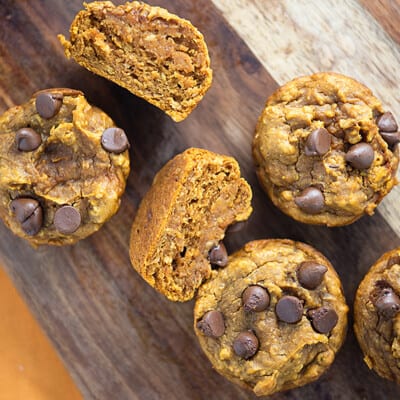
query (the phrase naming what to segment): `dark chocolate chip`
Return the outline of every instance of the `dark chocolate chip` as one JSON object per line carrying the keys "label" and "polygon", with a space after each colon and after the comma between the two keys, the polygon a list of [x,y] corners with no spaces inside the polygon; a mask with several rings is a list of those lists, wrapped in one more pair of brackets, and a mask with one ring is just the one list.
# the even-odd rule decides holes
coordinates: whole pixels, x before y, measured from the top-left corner
{"label": "dark chocolate chip", "polygon": [[308,187],[301,192],[294,200],[295,204],[303,211],[309,214],[317,214],[321,212],[324,207],[325,202],[324,197],[321,191],[314,187]]}
{"label": "dark chocolate chip", "polygon": [[388,260],[387,267],[390,267],[397,264],[398,265],[400,265],[400,254],[397,254],[393,256]]}
{"label": "dark chocolate chip", "polygon": [[130,147],[128,139],[123,129],[115,127],[112,127],[105,130],[102,135],[101,139],[101,143],[104,149],[110,152],[117,153],[121,153],[126,150]]}
{"label": "dark chocolate chip", "polygon": [[255,334],[251,331],[246,331],[240,333],[235,339],[233,343],[233,348],[236,354],[241,358],[248,359],[255,355],[258,350],[259,346],[259,341]]}
{"label": "dark chocolate chip", "polygon": [[336,325],[338,321],[338,316],[334,309],[327,307],[320,307],[320,308],[308,310],[307,315],[311,320],[311,324],[315,331],[325,334],[329,333]]}
{"label": "dark chocolate chip", "polygon": [[229,225],[226,231],[227,234],[234,233],[236,233],[243,230],[247,225],[247,220],[245,221],[240,221]]}
{"label": "dark chocolate chip", "polygon": [[351,146],[345,156],[345,160],[353,167],[359,169],[368,169],[371,165],[374,159],[374,151],[371,145],[367,143],[358,143],[358,144]]}
{"label": "dark chocolate chip", "polygon": [[380,131],[381,132],[395,132],[398,130],[398,126],[396,121],[392,113],[390,112],[386,112],[377,118],[377,124]]}
{"label": "dark chocolate chip", "polygon": [[323,155],[329,151],[331,143],[331,136],[328,131],[324,128],[317,128],[308,135],[306,142],[304,151],[307,156]]}
{"label": "dark chocolate chip", "polygon": [[67,234],[71,234],[76,231],[79,227],[81,223],[81,216],[78,210],[71,206],[63,206],[55,212],[54,219],[54,224],[56,228],[60,233]]}
{"label": "dark chocolate chip", "polygon": [[224,318],[222,313],[216,310],[212,310],[205,313],[201,320],[197,323],[197,327],[204,335],[215,338],[219,337],[223,335],[225,331]]}
{"label": "dark chocolate chip", "polygon": [[384,287],[379,293],[374,300],[374,304],[377,309],[378,313],[385,319],[389,319],[393,318],[396,314],[400,312],[400,299],[391,287]]}
{"label": "dark chocolate chip", "polygon": [[18,150],[27,152],[32,151],[39,147],[42,142],[41,135],[31,128],[20,128],[16,133],[16,141]]}
{"label": "dark chocolate chip", "polygon": [[252,312],[250,311],[259,312],[265,310],[268,306],[270,302],[270,297],[266,289],[257,285],[253,285],[246,288],[243,293],[242,296],[243,305],[246,312]]}
{"label": "dark chocolate chip", "polygon": [[219,267],[225,267],[228,263],[228,256],[226,248],[223,242],[219,242],[219,244],[211,249],[209,252],[209,259],[210,263]]}
{"label": "dark chocolate chip", "polygon": [[400,131],[396,131],[398,132],[380,132],[380,133],[382,137],[387,143],[388,145],[392,146],[400,142]]}
{"label": "dark chocolate chip", "polygon": [[306,261],[301,263],[297,270],[297,277],[299,282],[301,286],[307,289],[312,290],[318,287],[321,283],[324,277],[324,275],[327,271],[327,267],[316,262],[312,261]]}
{"label": "dark chocolate chip", "polygon": [[37,200],[30,198],[17,198],[10,203],[10,207],[13,213],[15,214],[16,220],[20,223],[23,230],[27,235],[32,236],[36,235],[40,230],[42,226],[43,222],[43,212],[42,208]]}
{"label": "dark chocolate chip", "polygon": [[38,114],[45,119],[49,119],[55,116],[59,111],[62,105],[63,101],[63,93],[58,93],[44,92],[37,95],[35,103]]}
{"label": "dark chocolate chip", "polygon": [[278,319],[284,322],[289,323],[296,323],[300,321],[302,317],[303,309],[303,304],[301,300],[294,296],[287,295],[284,296],[277,302],[275,310]]}

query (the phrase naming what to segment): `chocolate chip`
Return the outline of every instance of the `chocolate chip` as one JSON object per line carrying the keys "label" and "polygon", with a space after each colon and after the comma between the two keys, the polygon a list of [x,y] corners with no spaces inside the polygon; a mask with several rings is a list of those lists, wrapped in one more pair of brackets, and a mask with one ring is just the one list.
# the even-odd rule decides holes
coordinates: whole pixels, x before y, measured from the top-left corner
{"label": "chocolate chip", "polygon": [[377,309],[378,313],[385,319],[389,319],[393,318],[396,314],[400,312],[400,299],[391,287],[384,287],[379,293],[374,300],[374,304]]}
{"label": "chocolate chip", "polygon": [[117,153],[121,153],[126,150],[130,147],[128,139],[123,129],[115,127],[112,127],[105,130],[102,135],[101,139],[101,143],[104,149],[110,152]]}
{"label": "chocolate chip", "polygon": [[377,118],[377,124],[380,131],[381,132],[395,132],[398,130],[398,126],[396,121],[392,113],[390,112],[386,112]]}
{"label": "chocolate chip", "polygon": [[303,304],[301,300],[294,296],[287,295],[284,296],[277,302],[275,310],[278,319],[284,322],[289,323],[296,323],[300,321],[302,317],[303,309]]}
{"label": "chocolate chip", "polygon": [[396,144],[400,142],[400,131],[396,131],[398,132],[380,132],[380,133],[382,137],[387,143],[387,144],[391,146]]}
{"label": "chocolate chip", "polygon": [[241,358],[248,359],[255,355],[258,350],[259,346],[259,341],[255,334],[251,331],[246,331],[240,333],[235,339],[233,343],[233,348],[236,354]]}
{"label": "chocolate chip", "polygon": [[60,233],[67,234],[71,234],[76,231],[79,227],[81,223],[81,216],[78,210],[71,206],[63,206],[55,212],[54,219],[54,224],[56,228]]}
{"label": "chocolate chip", "polygon": [[39,147],[42,142],[41,135],[31,128],[20,128],[16,133],[16,141],[18,150],[23,151],[28,151],[26,152],[32,151]]}
{"label": "chocolate chip", "polygon": [[248,312],[254,311],[255,312],[259,312],[265,310],[268,306],[270,302],[270,297],[266,289],[260,286],[256,285],[248,286],[244,291],[242,295],[242,299],[245,311]]}
{"label": "chocolate chip", "polygon": [[38,114],[45,119],[49,119],[56,115],[59,111],[62,105],[63,101],[63,93],[58,93],[44,92],[37,95],[35,103]]}
{"label": "chocolate chip", "polygon": [[209,259],[210,263],[219,267],[225,267],[228,263],[228,256],[226,248],[223,242],[219,242],[219,244],[211,249],[209,252]]}
{"label": "chocolate chip", "polygon": [[316,262],[312,261],[306,261],[301,263],[297,270],[297,277],[299,282],[301,286],[307,289],[312,290],[318,287],[321,283],[324,277],[324,275],[327,271],[327,267]]}
{"label": "chocolate chip", "polygon": [[17,198],[10,203],[10,207],[12,211],[15,215],[16,219],[21,225],[21,227],[26,234],[30,236],[36,235],[40,230],[42,226],[43,222],[43,212],[42,208],[37,200],[30,198]]}
{"label": "chocolate chip", "polygon": [[236,233],[243,230],[247,225],[247,220],[245,221],[240,221],[229,225],[226,231],[227,234],[234,233]]}
{"label": "chocolate chip", "polygon": [[205,313],[201,320],[197,323],[197,327],[204,335],[215,338],[219,337],[223,335],[225,331],[224,318],[222,313],[216,310],[212,310]]}
{"label": "chocolate chip", "polygon": [[324,197],[321,191],[314,187],[308,187],[301,192],[294,200],[295,204],[303,211],[309,214],[317,214],[323,210],[325,202]]}
{"label": "chocolate chip", "polygon": [[388,268],[392,266],[398,264],[396,265],[400,265],[400,254],[397,254],[391,257],[390,258],[387,263],[387,266]]}
{"label": "chocolate chip", "polygon": [[317,128],[308,135],[306,142],[304,151],[307,156],[323,155],[329,151],[331,143],[331,136],[328,131],[324,128]]}
{"label": "chocolate chip", "polygon": [[358,143],[358,144],[351,146],[345,156],[345,160],[353,167],[359,169],[368,169],[371,165],[374,159],[374,151],[371,145],[367,143]]}
{"label": "chocolate chip", "polygon": [[307,317],[311,319],[311,324],[315,331],[325,334],[329,333],[336,325],[338,321],[338,316],[334,309],[327,307],[320,307],[320,308],[309,310],[307,313]]}

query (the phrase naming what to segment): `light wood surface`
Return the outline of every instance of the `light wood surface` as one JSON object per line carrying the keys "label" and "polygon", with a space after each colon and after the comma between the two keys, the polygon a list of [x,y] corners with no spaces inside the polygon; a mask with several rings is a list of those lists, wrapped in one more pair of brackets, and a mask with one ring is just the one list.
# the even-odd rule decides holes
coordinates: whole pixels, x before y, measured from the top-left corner
{"label": "light wood surface", "polygon": [[[104,109],[129,135],[131,142],[132,171],[120,210],[98,233],[74,246],[59,248],[43,247],[35,251],[1,225],[0,260],[61,356],[85,399],[256,399],[253,395],[236,387],[214,372],[199,347],[192,329],[192,302],[181,304],[171,303],[153,290],[131,269],[128,254],[129,229],[139,202],[151,183],[154,174],[168,159],[192,145],[235,156],[254,192],[254,212],[245,230],[226,239],[229,252],[239,249],[246,241],[262,238],[289,238],[309,243],[325,254],[333,263],[342,279],[347,300],[351,304],[358,284],[370,266],[383,252],[400,245],[400,212],[395,191],[373,217],[365,217],[348,227],[332,229],[305,225],[292,221],[273,206],[257,183],[251,155],[251,142],[256,122],[267,97],[282,83],[304,73],[329,69],[349,74],[367,84],[400,119],[398,82],[399,76],[399,28],[391,20],[399,9],[399,1],[390,1],[204,0],[157,0],[148,2],[164,7],[192,21],[205,36],[210,52],[214,74],[213,85],[200,105],[186,121],[176,124],[162,113],[126,91],[66,60],[56,37],[57,32],[66,34],[74,15],[81,7],[81,0],[0,0],[0,113],[11,105],[22,103],[37,89],[65,86],[82,90],[92,103]],[[347,340],[330,370],[317,382],[289,392],[275,395],[274,399],[400,399],[400,387],[380,378],[366,367],[354,337],[351,318]]]}

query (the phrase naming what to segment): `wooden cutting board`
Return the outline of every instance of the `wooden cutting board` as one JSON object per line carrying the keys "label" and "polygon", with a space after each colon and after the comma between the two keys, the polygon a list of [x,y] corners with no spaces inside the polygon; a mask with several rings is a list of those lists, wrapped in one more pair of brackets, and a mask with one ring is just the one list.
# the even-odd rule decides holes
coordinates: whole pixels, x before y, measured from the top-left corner
{"label": "wooden cutting board", "polygon": [[[192,21],[204,33],[211,55],[215,81],[203,101],[186,121],[175,123],[158,110],[124,90],[65,59],[55,34],[66,33],[74,16],[81,8],[81,0],[0,0],[0,113],[15,104],[23,103],[36,90],[51,87],[70,87],[83,90],[90,102],[104,109],[128,133],[131,143],[132,170],[120,210],[99,232],[75,245],[63,248],[45,247],[35,250],[12,234],[1,224],[0,258],[10,276],[64,361],[85,399],[255,399],[253,395],[236,387],[214,372],[199,347],[192,328],[192,303],[171,303],[153,290],[129,267],[128,246],[130,226],[140,200],[150,185],[155,172],[170,158],[190,146],[200,147],[235,156],[254,191],[254,211],[246,230],[226,238],[226,244],[231,253],[248,241],[261,238],[289,238],[306,242],[314,246],[330,259],[342,278],[346,297],[351,308],[356,288],[369,267],[382,253],[400,245],[400,204],[397,200],[398,188],[390,194],[373,217],[365,217],[348,227],[330,229],[297,223],[284,215],[271,204],[256,180],[251,155],[251,142],[257,118],[267,98],[279,85],[296,76],[322,70],[332,70],[350,75],[367,84],[400,119],[400,100],[398,86],[400,59],[400,0],[338,0],[334,1],[302,0],[151,0],[150,4],[162,6]],[[380,378],[365,366],[353,333],[351,315],[347,339],[330,370],[316,383],[272,397],[278,399],[400,399],[400,387]]]}

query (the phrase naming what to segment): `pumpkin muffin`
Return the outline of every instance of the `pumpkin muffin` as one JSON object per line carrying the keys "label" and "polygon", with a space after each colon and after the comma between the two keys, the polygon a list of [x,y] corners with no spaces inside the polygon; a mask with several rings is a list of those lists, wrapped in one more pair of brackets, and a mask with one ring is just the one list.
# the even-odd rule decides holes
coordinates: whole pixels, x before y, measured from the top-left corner
{"label": "pumpkin muffin", "polygon": [[109,1],[96,1],[84,5],[85,9],[78,13],[71,25],[69,42],[63,35],[58,35],[67,57],[75,59],[78,63],[89,70],[114,82],[166,112],[174,121],[180,121],[186,118],[201,100],[211,84],[212,74],[208,52],[203,36],[190,22],[175,15],[162,8],[150,6],[144,3],[135,1],[116,6]]}
{"label": "pumpkin muffin", "polygon": [[396,145],[400,140],[397,124],[392,114],[384,109],[381,103],[368,88],[351,78],[335,73],[318,73],[313,75],[297,78],[278,89],[268,100],[258,122],[253,143],[253,153],[259,181],[275,205],[288,215],[301,222],[331,226],[342,226],[353,222],[365,214],[371,215],[379,203],[397,182],[395,175],[399,159]]}
{"label": "pumpkin muffin", "polygon": [[80,91],[62,88],[54,88],[35,93],[29,101],[22,105],[10,108],[0,118],[0,216],[8,227],[16,234],[27,240],[34,246],[45,244],[60,245],[71,244],[95,232],[110,218],[117,212],[124,189],[129,171],[128,139],[123,130],[116,127],[111,118],[98,108],[90,105]]}

